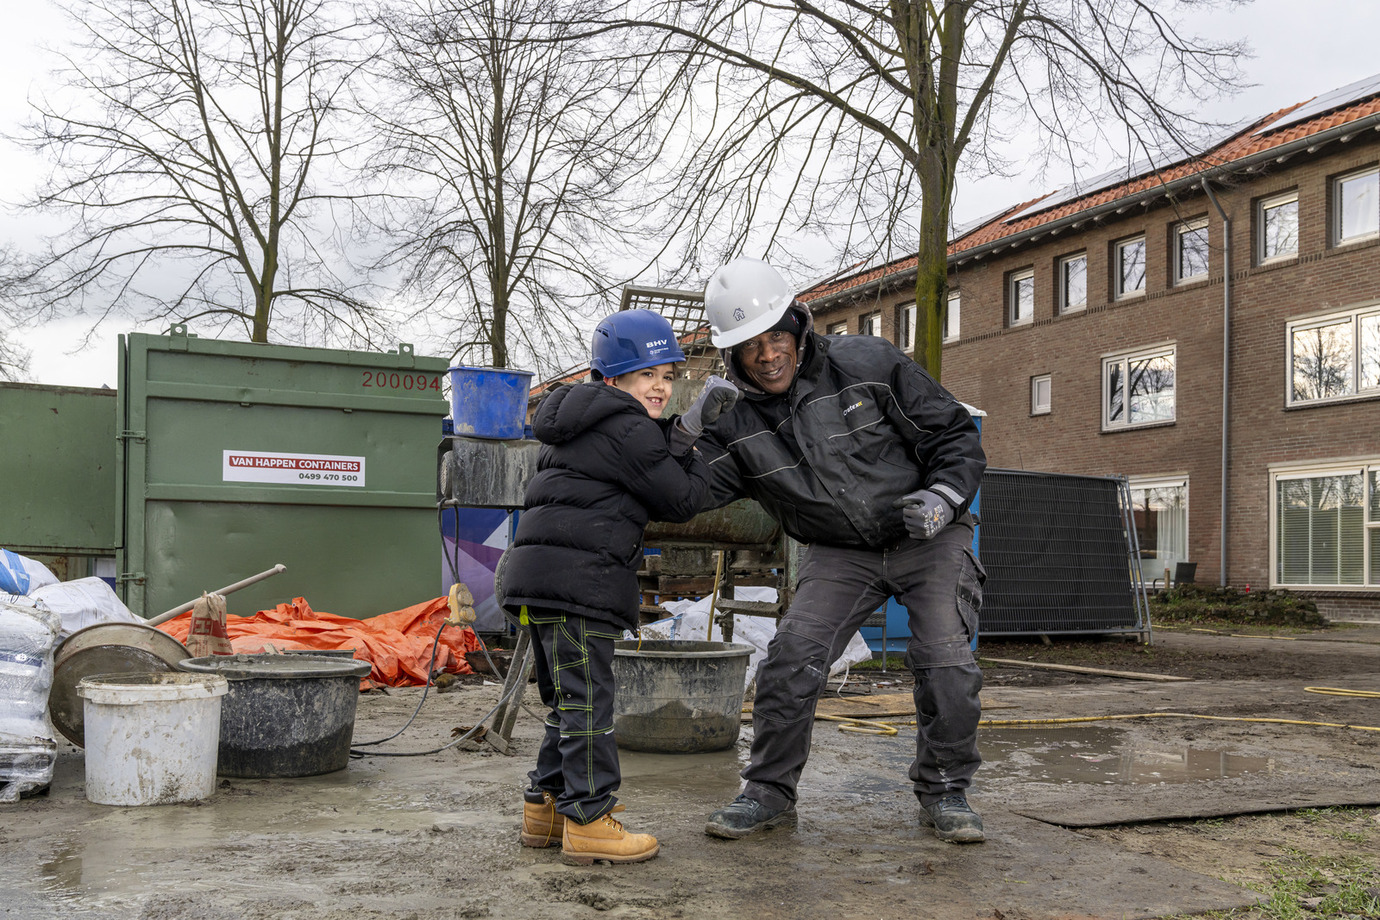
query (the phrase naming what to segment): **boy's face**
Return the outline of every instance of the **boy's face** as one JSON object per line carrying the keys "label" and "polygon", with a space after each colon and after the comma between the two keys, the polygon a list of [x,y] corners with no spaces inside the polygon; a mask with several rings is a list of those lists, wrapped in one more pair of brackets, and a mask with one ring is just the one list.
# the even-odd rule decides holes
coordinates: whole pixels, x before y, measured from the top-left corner
{"label": "boy's face", "polygon": [[675,369],[673,364],[665,364],[626,373],[614,378],[605,378],[608,383],[634,396],[652,419],[660,418],[672,393]]}

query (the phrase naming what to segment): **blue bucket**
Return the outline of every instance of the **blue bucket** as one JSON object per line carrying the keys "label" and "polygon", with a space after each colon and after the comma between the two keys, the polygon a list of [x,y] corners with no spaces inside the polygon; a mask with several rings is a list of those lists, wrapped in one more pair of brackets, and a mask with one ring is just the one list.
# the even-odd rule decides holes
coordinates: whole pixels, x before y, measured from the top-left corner
{"label": "blue bucket", "polygon": [[456,366],[449,368],[453,431],[458,436],[494,439],[521,439],[524,434],[527,404],[532,372],[482,367]]}

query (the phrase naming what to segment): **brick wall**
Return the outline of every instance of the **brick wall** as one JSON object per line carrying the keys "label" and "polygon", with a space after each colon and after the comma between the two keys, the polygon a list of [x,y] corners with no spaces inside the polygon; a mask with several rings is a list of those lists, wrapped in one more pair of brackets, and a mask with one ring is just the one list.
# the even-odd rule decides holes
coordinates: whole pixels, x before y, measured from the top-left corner
{"label": "brick wall", "polygon": [[[1189,557],[1198,562],[1197,580],[1212,583],[1219,579],[1224,231],[1222,218],[1201,191],[1172,202],[1162,197],[1148,207],[1139,205],[1111,218],[952,267],[949,285],[961,293],[961,337],[944,348],[942,382],[958,398],[985,411],[984,440],[991,466],[1071,473],[1149,477],[1187,476],[1189,483]],[[1380,240],[1330,247],[1331,181],[1337,175],[1380,162],[1380,138],[1366,137],[1298,157],[1215,193],[1231,221],[1232,322],[1228,484],[1227,575],[1231,585],[1270,584],[1270,467],[1342,459],[1380,458],[1380,398],[1298,407],[1287,407],[1286,323],[1300,318],[1380,302]],[[1169,343],[1176,349],[1176,420],[1160,427],[1102,431],[1102,360],[1105,355]],[[1261,266],[1255,258],[1255,202],[1292,189],[1298,191],[1298,256]],[[1176,223],[1207,216],[1210,250],[1208,278],[1175,287],[1171,256]],[[905,289],[816,310],[816,329],[845,318],[855,334],[860,317],[880,307],[884,335],[897,340],[899,308],[914,297]],[[1143,233],[1146,243],[1146,282],[1143,294],[1114,300],[1113,263],[1115,242]],[[1087,307],[1061,315],[1056,310],[1058,260],[1084,249],[1087,254]],[[1008,326],[1009,274],[1030,267],[1035,271],[1034,322]],[[1329,609],[1380,613],[1380,591],[1367,594],[1325,595]],[[1030,415],[1030,377],[1046,374],[1052,378],[1051,413]]]}

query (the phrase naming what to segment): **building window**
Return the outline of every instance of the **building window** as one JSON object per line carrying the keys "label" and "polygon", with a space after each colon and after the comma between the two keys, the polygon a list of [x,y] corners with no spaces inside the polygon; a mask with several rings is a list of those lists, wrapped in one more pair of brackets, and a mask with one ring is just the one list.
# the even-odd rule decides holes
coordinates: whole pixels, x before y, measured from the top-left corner
{"label": "building window", "polygon": [[1298,250],[1298,206],[1297,191],[1265,199],[1257,203],[1258,260],[1262,263],[1295,256]]}
{"label": "building window", "polygon": [[1172,572],[1177,562],[1188,560],[1188,478],[1158,479],[1144,479],[1136,478],[1129,481],[1133,515],[1136,530],[1142,578],[1147,581],[1157,578],[1165,578],[1164,570]]}
{"label": "building window", "polygon": [[881,336],[881,312],[875,312],[861,317],[859,325],[860,334],[864,335]]}
{"label": "building window", "polygon": [[847,335],[847,321],[840,321],[826,326],[826,334],[831,335]]}
{"label": "building window", "polygon": [[1362,395],[1380,395],[1380,307],[1373,305],[1352,312],[1288,323],[1289,377],[1289,403],[1298,404]]}
{"label": "building window", "polygon": [[1206,278],[1208,274],[1209,242],[1207,218],[1177,224],[1174,231],[1174,284],[1181,284]]}
{"label": "building window", "polygon": [[1337,178],[1334,185],[1334,212],[1336,216],[1335,241],[1341,244],[1380,236],[1380,168],[1373,167],[1367,170]]}
{"label": "building window", "polygon": [[1339,468],[1273,473],[1273,546],[1272,583],[1283,586],[1375,586],[1380,580],[1380,458]]}
{"label": "building window", "polygon": [[1175,420],[1175,350],[1172,346],[1103,358],[1103,430],[1113,430],[1169,422]]}
{"label": "building window", "polygon": [[917,310],[915,302],[901,306],[899,316],[900,328],[899,347],[909,355],[915,349]]}
{"label": "building window", "polygon": [[1051,410],[1051,400],[1052,378],[1049,374],[1036,376],[1031,378],[1031,415],[1049,414]]}
{"label": "building window", "polygon": [[1008,284],[1009,325],[1013,326],[1032,322],[1034,314],[1034,272],[1032,268],[1010,273]]}
{"label": "building window", "polygon": [[1116,267],[1115,286],[1115,298],[1119,299],[1142,294],[1145,288],[1146,260],[1145,238],[1142,236],[1120,242],[1115,245],[1115,256],[1114,263]]}
{"label": "building window", "polygon": [[948,296],[943,326],[943,341],[956,341],[960,335],[960,295],[959,291],[952,291]]}
{"label": "building window", "polygon": [[1087,305],[1087,257],[1085,252],[1061,258],[1058,264],[1058,296],[1059,312],[1064,313],[1082,309]]}

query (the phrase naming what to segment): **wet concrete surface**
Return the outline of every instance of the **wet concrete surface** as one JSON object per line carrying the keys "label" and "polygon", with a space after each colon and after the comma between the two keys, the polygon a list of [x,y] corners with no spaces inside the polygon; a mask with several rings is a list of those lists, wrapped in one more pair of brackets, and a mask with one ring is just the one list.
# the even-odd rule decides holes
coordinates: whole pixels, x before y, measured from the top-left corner
{"label": "wet concrete surface", "polygon": [[[213,798],[198,804],[123,808],[92,805],[85,798],[83,753],[65,743],[50,793],[0,809],[0,918],[267,918],[341,920],[452,918],[938,918],[1137,918],[1235,908],[1256,903],[1255,893],[1142,853],[1124,851],[1064,826],[1156,820],[1171,813],[1206,814],[1380,798],[1380,733],[1282,722],[1380,725],[1375,701],[1308,695],[1297,680],[1155,683],[1108,681],[1070,687],[984,691],[989,719],[1007,722],[1151,713],[1194,715],[1027,727],[992,725],[982,731],[985,765],[970,796],[986,821],[988,842],[968,847],[942,843],[917,822],[918,807],[905,775],[914,746],[913,728],[888,737],[847,733],[824,721],[816,725],[814,752],[802,781],[799,827],[738,841],[719,841],[702,834],[706,815],[735,796],[751,730],[730,751],[689,755],[622,753],[628,828],[658,835],[663,853],[647,864],[576,869],[560,864],[557,851],[519,846],[520,794],[541,727],[526,711],[517,720],[512,757],[468,744],[416,759],[366,756],[339,773],[298,779],[222,780]],[[423,750],[447,743],[454,727],[473,724],[498,698],[491,684],[430,695],[414,725],[382,750]],[[355,738],[378,739],[404,724],[421,695],[417,689],[361,697]],[[1330,675],[1325,684],[1380,687],[1379,646],[1374,669]],[[1269,717],[1273,723],[1218,720]]]}

